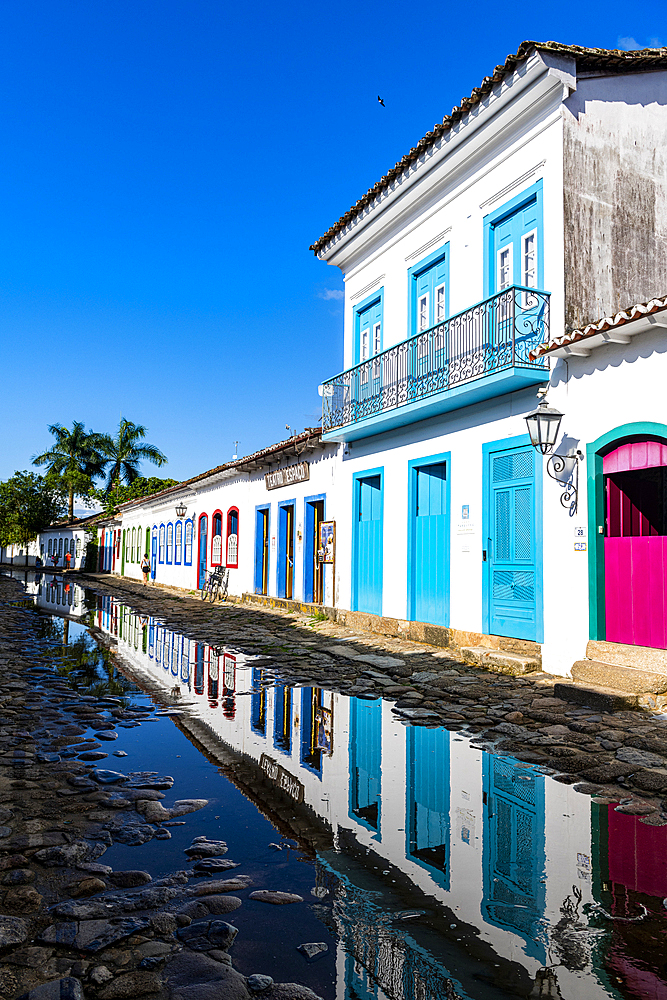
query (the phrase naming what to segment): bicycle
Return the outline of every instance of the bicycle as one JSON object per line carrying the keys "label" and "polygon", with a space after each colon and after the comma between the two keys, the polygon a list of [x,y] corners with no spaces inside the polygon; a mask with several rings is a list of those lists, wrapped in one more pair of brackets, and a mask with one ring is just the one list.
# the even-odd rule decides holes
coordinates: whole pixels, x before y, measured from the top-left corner
{"label": "bicycle", "polygon": [[202,601],[208,600],[213,604],[220,596],[223,601],[227,598],[229,571],[225,571],[222,567],[216,567],[216,569],[209,572],[201,594]]}

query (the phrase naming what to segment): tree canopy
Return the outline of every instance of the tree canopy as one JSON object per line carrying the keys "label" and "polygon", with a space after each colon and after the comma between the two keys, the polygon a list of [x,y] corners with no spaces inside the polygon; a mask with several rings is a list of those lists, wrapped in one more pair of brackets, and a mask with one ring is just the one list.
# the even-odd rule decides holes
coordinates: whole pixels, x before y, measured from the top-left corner
{"label": "tree canopy", "polygon": [[8,480],[0,483],[0,545],[17,544],[26,546],[45,528],[63,516],[66,507],[67,495],[58,480],[49,476],[43,477],[30,471],[17,472]]}
{"label": "tree canopy", "polygon": [[155,477],[143,477],[139,476],[133,480],[130,485],[124,485],[118,481],[113,484],[110,490],[96,490],[94,496],[102,504],[106,513],[112,513],[122,503],[135,499],[146,497],[178,484],[178,480],[170,479],[163,479]]}
{"label": "tree canopy", "polygon": [[71,521],[74,516],[74,496],[88,498],[94,489],[94,480],[104,475],[104,471],[107,461],[103,454],[107,436],[90,431],[86,432],[84,422],[74,421],[71,430],[58,423],[49,426],[48,430],[56,439],[52,448],[33,458],[33,465],[48,467],[47,478],[68,493],[68,516]]}
{"label": "tree canopy", "polygon": [[139,465],[141,461],[148,461],[160,467],[167,463],[167,458],[156,446],[142,442],[146,435],[146,427],[121,418],[118,431],[114,437],[105,434],[101,447],[107,469],[107,491],[110,491],[116,482],[130,485],[140,476]]}

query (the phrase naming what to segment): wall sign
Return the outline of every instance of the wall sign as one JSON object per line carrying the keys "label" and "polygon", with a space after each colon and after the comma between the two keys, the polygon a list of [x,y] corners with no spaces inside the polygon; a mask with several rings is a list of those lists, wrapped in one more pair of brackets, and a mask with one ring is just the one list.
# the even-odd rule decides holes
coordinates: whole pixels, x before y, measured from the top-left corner
{"label": "wall sign", "polygon": [[318,562],[326,564],[333,564],[335,560],[335,521],[324,521],[320,523],[319,530]]}
{"label": "wall sign", "polygon": [[302,783],[267,754],[262,754],[260,761],[260,767],[271,781],[280,789],[288,794],[292,799],[298,803],[304,802],[304,787]]}
{"label": "wall sign", "polygon": [[309,463],[305,461],[293,466],[265,474],[265,483],[267,490],[271,490],[292,484],[309,480]]}

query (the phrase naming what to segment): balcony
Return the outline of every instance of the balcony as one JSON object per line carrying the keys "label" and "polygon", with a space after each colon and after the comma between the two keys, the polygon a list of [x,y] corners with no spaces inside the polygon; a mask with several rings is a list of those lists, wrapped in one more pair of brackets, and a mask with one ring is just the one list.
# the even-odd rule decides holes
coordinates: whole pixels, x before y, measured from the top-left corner
{"label": "balcony", "polygon": [[323,384],[323,440],[348,441],[373,435],[545,381],[548,377],[548,362],[543,358],[531,362],[529,352],[549,337],[549,294],[535,289],[512,286],[467,310],[386,350]]}

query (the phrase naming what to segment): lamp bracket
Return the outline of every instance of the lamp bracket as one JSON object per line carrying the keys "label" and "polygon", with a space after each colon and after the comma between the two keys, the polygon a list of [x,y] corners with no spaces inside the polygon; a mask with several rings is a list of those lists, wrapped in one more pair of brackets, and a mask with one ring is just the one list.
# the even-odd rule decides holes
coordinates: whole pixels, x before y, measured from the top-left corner
{"label": "lamp bracket", "polygon": [[574,455],[551,455],[547,461],[546,466],[548,475],[559,484],[562,490],[560,502],[563,507],[568,510],[571,517],[576,515],[578,507],[578,495],[579,463],[583,456],[578,450]]}

